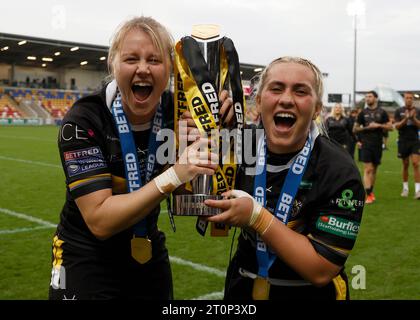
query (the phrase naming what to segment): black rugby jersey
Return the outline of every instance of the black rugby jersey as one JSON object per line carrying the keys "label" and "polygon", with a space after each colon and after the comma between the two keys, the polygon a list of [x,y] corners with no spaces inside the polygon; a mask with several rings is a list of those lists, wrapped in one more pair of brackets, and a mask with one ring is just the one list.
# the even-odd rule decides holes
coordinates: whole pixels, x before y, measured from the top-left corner
{"label": "black rugby jersey", "polygon": [[[364,127],[367,127],[370,123],[374,122],[382,124],[385,124],[389,122],[389,117],[385,110],[379,107],[375,108],[376,109],[365,108],[360,112],[357,118],[357,122]],[[362,144],[377,145],[382,145],[383,135],[383,129],[379,128],[373,129],[365,130],[359,133]]]}
{"label": "black rugby jersey", "polygon": [[331,139],[333,139],[342,145],[347,145],[350,141],[352,129],[349,119],[345,118],[346,117],[341,117],[338,120],[334,117],[328,117],[325,122],[326,127],[328,130],[328,134]]}
{"label": "black rugby jersey", "polygon": [[[300,234],[307,236],[317,252],[336,265],[343,266],[355,242],[359,229],[364,203],[365,193],[358,169],[349,154],[335,142],[330,140],[323,136],[317,136],[306,172],[303,177],[294,201],[288,226]],[[288,170],[279,171],[295,154],[278,155],[268,152],[267,161],[267,182],[266,191],[267,199],[266,208],[273,214]],[[255,244],[256,235],[252,229],[242,229],[238,242],[238,249],[236,255],[238,262],[238,266],[254,273],[258,272]],[[286,279],[303,279],[297,273],[286,265],[281,259],[277,258],[269,271],[269,278]],[[246,174],[246,166],[242,166],[238,173],[236,189],[244,190],[253,196],[254,176]]]}
{"label": "black rugby jersey", "polygon": [[[61,240],[69,241],[74,245],[87,249],[91,247],[117,248],[122,243],[129,245],[129,239],[133,237],[132,229],[123,231],[103,241],[97,239],[89,230],[74,200],[79,197],[102,189],[111,188],[114,194],[126,193],[126,182],[120,142],[112,114],[106,104],[106,85],[101,91],[85,97],[77,101],[64,117],[59,134],[58,143],[62,164],[66,178],[66,200],[60,216],[60,222],[57,230]],[[143,175],[146,171],[149,135],[151,128],[143,131],[133,131],[140,168]],[[163,111],[164,122],[168,128],[173,126],[173,101],[171,92],[165,92],[161,98],[164,102]],[[159,205],[147,217],[147,227],[149,236],[157,232],[157,220],[160,209]],[[162,170],[162,166],[156,162],[153,177]],[[142,184],[145,185],[145,177],[142,175]]]}
{"label": "black rugby jersey", "polygon": [[[403,140],[404,141],[417,141],[419,140],[418,133],[418,129],[416,125],[412,120],[413,119],[408,119],[406,125],[405,125],[398,130],[399,134],[399,139]],[[394,116],[395,122],[399,122],[405,117],[405,113],[408,109],[404,106],[395,110]],[[420,120],[420,109],[418,109],[414,107],[416,110],[416,118]]]}

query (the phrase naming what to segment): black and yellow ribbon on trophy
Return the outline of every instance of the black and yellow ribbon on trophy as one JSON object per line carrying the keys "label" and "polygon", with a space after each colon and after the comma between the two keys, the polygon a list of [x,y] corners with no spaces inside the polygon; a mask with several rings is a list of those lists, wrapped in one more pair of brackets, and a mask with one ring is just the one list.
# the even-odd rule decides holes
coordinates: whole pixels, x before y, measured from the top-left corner
{"label": "black and yellow ribbon on trophy", "polygon": [[[179,121],[183,113],[189,110],[200,133],[209,135],[213,132],[220,132],[224,125],[219,117],[220,106],[219,95],[221,90],[230,88],[235,116],[235,132],[233,142],[228,137],[229,152],[225,152],[219,147],[220,163],[211,180],[212,184],[211,193],[215,195],[219,195],[226,191],[234,188],[237,164],[242,161],[243,151],[243,134],[245,103],[241,81],[238,55],[231,39],[219,36],[219,27],[212,25],[200,25],[193,28],[192,37],[188,36],[184,37],[175,45],[174,77],[175,129],[178,138],[179,132]],[[211,236],[226,236],[228,232],[228,227],[222,224],[212,224]],[[202,235],[206,234],[207,222],[199,217],[196,225],[197,231]],[[204,198],[198,198],[194,201],[202,203]],[[177,152],[179,146],[177,142]],[[186,187],[192,189],[190,185]],[[195,207],[199,203],[194,203]]]}

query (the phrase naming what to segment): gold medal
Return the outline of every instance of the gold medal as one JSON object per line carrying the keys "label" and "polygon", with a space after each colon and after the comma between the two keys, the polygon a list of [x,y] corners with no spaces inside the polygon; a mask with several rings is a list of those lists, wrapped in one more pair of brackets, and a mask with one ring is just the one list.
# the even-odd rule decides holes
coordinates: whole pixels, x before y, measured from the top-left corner
{"label": "gold medal", "polygon": [[147,238],[143,237],[136,237],[134,236],[131,240],[131,252],[132,256],[135,260],[141,264],[144,264],[148,262],[152,257],[152,245],[151,241]]}
{"label": "gold medal", "polygon": [[269,296],[270,288],[270,283],[269,283],[267,278],[263,278],[259,276],[257,276],[254,280],[252,296],[254,300],[268,300]]}

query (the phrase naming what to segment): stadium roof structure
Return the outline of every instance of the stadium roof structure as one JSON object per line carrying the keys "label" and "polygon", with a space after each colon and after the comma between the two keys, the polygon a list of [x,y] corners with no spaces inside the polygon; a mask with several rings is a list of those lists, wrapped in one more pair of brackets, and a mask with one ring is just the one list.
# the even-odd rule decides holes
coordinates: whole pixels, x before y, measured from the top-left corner
{"label": "stadium roof structure", "polygon": [[[41,67],[52,68],[77,68],[82,67],[88,70],[96,70],[107,71],[106,59],[108,50],[108,47],[104,46],[95,45],[31,37],[19,35],[0,33],[0,62],[22,66],[37,67]],[[81,64],[83,61],[87,61],[87,64]]]}
{"label": "stadium roof structure", "polygon": [[241,77],[245,80],[250,80],[252,79],[263,70],[265,66],[263,65],[252,64],[244,63],[240,63]]}
{"label": "stadium roof structure", "polygon": [[[5,63],[15,65],[32,67],[59,68],[82,68],[86,70],[90,70],[107,71],[107,66],[106,60],[109,47],[97,45],[65,41],[31,37],[30,36],[0,33],[0,63]],[[262,65],[241,63],[240,67],[242,74],[242,79],[246,80],[250,80],[265,67]],[[80,64],[84,61],[88,63]]]}

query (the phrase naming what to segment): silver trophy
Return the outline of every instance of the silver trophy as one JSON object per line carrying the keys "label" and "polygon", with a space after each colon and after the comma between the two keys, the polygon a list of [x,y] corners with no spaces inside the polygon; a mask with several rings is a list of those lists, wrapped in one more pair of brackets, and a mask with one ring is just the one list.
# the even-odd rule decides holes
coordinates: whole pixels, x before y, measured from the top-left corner
{"label": "silver trophy", "polygon": [[[173,202],[173,215],[196,216],[211,216],[221,213],[221,209],[208,207],[203,203],[207,199],[222,199],[223,197],[219,195],[211,195],[212,176],[206,175],[199,175],[191,181],[192,187],[192,194],[176,195]],[[220,27],[216,25],[197,25],[193,27],[192,38],[195,39],[199,46],[201,54],[205,61],[210,75],[219,90],[220,55],[220,39],[222,38],[220,35]]]}

